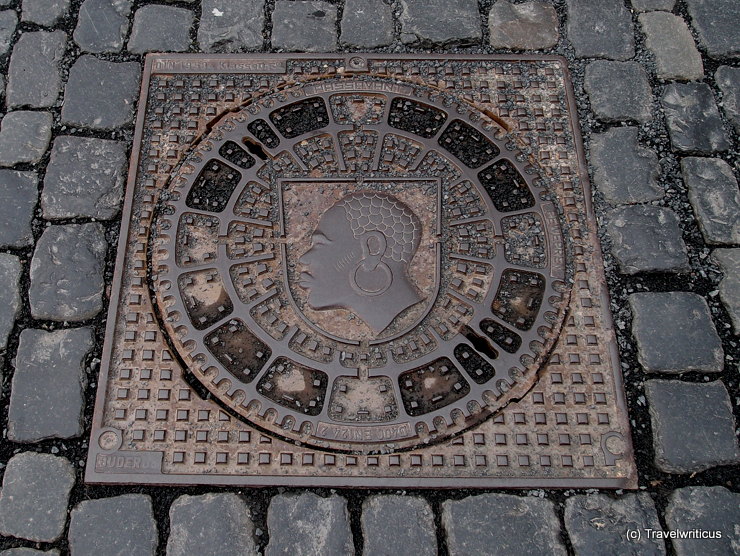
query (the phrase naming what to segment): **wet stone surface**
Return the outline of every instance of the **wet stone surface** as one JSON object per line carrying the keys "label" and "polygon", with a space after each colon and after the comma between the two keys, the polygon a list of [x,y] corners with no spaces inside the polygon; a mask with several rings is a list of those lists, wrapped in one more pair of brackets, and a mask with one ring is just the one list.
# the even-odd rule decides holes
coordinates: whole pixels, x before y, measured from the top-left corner
{"label": "wet stone surface", "polygon": [[519,4],[513,4],[505,0],[502,0],[494,4],[489,14],[488,22],[490,33],[490,43],[493,48],[500,48],[530,50],[546,49],[556,45],[559,37],[557,12],[552,6],[543,2],[530,1]]}
{"label": "wet stone surface", "polygon": [[150,496],[139,494],[129,494],[110,498],[82,501],[71,512],[68,538],[71,554],[128,554],[140,556],[154,555],[158,544],[157,529],[153,514]]}
{"label": "wet stone surface", "polygon": [[362,516],[362,524],[364,543],[364,552],[368,554],[413,554],[421,556],[437,554],[437,545],[433,514],[427,501],[418,497],[389,495],[380,495],[368,499],[363,503]]}
{"label": "wet stone surface", "polygon": [[50,455],[25,452],[12,457],[6,467],[3,478],[3,487],[0,496],[0,534],[40,542],[52,542],[59,538],[63,533],[67,515],[67,502],[75,480],[74,468],[66,459]]}
{"label": "wet stone surface", "polygon": [[259,1],[245,2],[238,0],[203,0],[201,4],[201,15],[198,30],[197,37],[200,48],[206,52],[234,52],[242,50],[255,50],[261,48],[263,44],[262,30],[264,22],[264,2]]}
{"label": "wet stone surface", "polygon": [[65,34],[61,31],[48,32],[40,31],[38,32],[24,33],[14,47],[10,62],[8,73],[8,83],[6,93],[6,103],[9,108],[15,108],[23,106],[38,108],[52,107],[56,102],[61,86],[60,63],[64,55],[67,40]]}
{"label": "wet stone surface", "polygon": [[47,112],[15,111],[5,115],[0,123],[0,166],[11,166],[21,163],[35,163],[39,162],[47,149],[51,138],[52,115]]}
{"label": "wet stone surface", "polygon": [[740,336],[740,249],[736,248],[732,249],[715,249],[712,253],[712,258],[720,267],[723,273],[723,277],[719,284],[719,293],[721,300],[729,314],[732,321],[735,334]]}
{"label": "wet stone surface", "polygon": [[340,42],[349,46],[361,48],[375,48],[391,44],[394,39],[394,25],[391,7],[382,0],[347,0],[345,3],[341,23]]}
{"label": "wet stone surface", "polygon": [[628,296],[633,316],[632,333],[637,343],[639,362],[647,372],[672,373],[680,373],[688,371],[721,372],[723,368],[723,349],[712,320],[706,301],[696,294],[687,292],[672,292],[668,293],[639,293]]}
{"label": "wet stone surface", "polygon": [[635,52],[634,48],[633,29],[630,13],[621,1],[613,0],[607,0],[596,2],[589,0],[567,0],[567,7],[569,16],[567,26],[568,35],[578,57],[588,57],[605,58],[617,60],[626,60],[633,57]]}
{"label": "wet stone surface", "polygon": [[148,5],[138,9],[135,14],[130,38],[127,47],[127,51],[135,53],[142,53],[155,51],[162,52],[173,52],[187,51],[191,43],[190,32],[194,18],[193,13],[189,10],[170,6],[156,5]]}
{"label": "wet stone surface", "polygon": [[677,381],[651,380],[646,382],[646,394],[648,399],[652,425],[655,450],[655,463],[658,468],[669,473],[688,473],[701,471],[715,466],[736,463],[740,457],[738,450],[731,404],[727,391],[720,381],[703,384],[694,384]]}
{"label": "wet stone surface", "polygon": [[736,68],[729,66],[720,66],[715,73],[715,80],[722,94],[721,106],[737,131],[740,132],[740,68]]}
{"label": "wet stone surface", "polygon": [[532,556],[544,554],[565,555],[566,551],[557,533],[558,522],[552,501],[533,498],[524,498],[503,494],[484,494],[469,497],[459,501],[445,501],[442,506],[442,522],[447,534],[447,542],[450,553],[457,554],[504,556],[513,553]]}
{"label": "wet stone surface", "polygon": [[109,62],[85,55],[80,57],[71,68],[64,94],[64,103],[61,114],[63,123],[104,130],[111,129],[132,123],[134,114],[134,106],[138,93],[141,70],[138,63],[130,62],[119,63]]}
{"label": "wet stone surface", "polygon": [[31,282],[29,293],[31,312],[34,318],[61,321],[82,321],[97,315],[102,308],[104,283],[103,278],[103,271],[107,246],[101,225],[96,223],[54,226],[47,227],[38,242],[32,259],[30,272]]}
{"label": "wet stone surface", "polygon": [[249,510],[243,500],[235,494],[226,493],[222,494],[208,494],[196,496],[183,495],[176,499],[170,507],[170,532],[167,548],[167,556],[215,555],[222,553],[224,540],[228,539],[229,549],[233,554],[248,555],[258,554],[253,539],[254,529]]}
{"label": "wet stone surface", "polygon": [[655,58],[656,74],[659,79],[699,80],[704,76],[704,70],[701,55],[697,49],[688,26],[682,18],[665,12],[652,12],[639,15],[639,21],[646,36],[646,45]]}
{"label": "wet stone surface", "polygon": [[730,144],[723,128],[721,119],[711,90],[707,84],[670,84],[665,88],[661,101],[664,110],[672,146],[678,152],[708,154],[713,152],[727,150]]}
{"label": "wet stone surface", "polygon": [[71,0],[22,0],[22,6],[21,21],[33,23],[44,26],[52,26],[69,11]]}
{"label": "wet stone surface", "polygon": [[20,290],[21,264],[19,258],[13,255],[4,253],[0,253],[0,351],[5,350],[7,346],[7,341],[13,327],[20,308]]}
{"label": "wet stone surface", "polygon": [[32,172],[25,172],[2,169],[0,173],[0,199],[4,199],[0,206],[0,247],[14,247],[19,248],[32,245],[33,239],[31,224],[38,197],[38,179],[36,174]]}
{"label": "wet stone surface", "polygon": [[34,442],[48,438],[70,438],[81,435],[83,407],[85,401],[83,391],[86,384],[85,362],[86,356],[93,346],[92,330],[87,328],[47,332],[42,330],[26,329],[21,333],[20,342],[16,359],[8,417],[8,438],[17,442]]}
{"label": "wet stone surface", "polygon": [[276,556],[282,554],[290,554],[298,556],[306,556],[314,554],[344,554],[350,556],[355,553],[350,526],[346,500],[336,495],[325,498],[309,492],[298,495],[279,494],[271,499],[267,517],[268,530],[281,532],[277,535],[272,535],[265,551],[265,556]]}
{"label": "wet stone surface", "polygon": [[662,197],[663,191],[658,182],[660,171],[657,155],[649,149],[638,144],[638,130],[634,127],[620,127],[610,129],[602,133],[592,135],[590,149],[590,160],[593,167],[593,184],[604,196],[610,204],[628,204],[648,202]]}
{"label": "wet stone surface", "polygon": [[686,2],[692,25],[697,32],[701,43],[706,49],[709,55],[715,57],[730,57],[737,58],[740,54],[740,11],[735,0],[686,0]]}
{"label": "wet stone surface", "polygon": [[115,141],[67,136],[62,136],[55,139],[45,177],[41,198],[41,205],[45,219],[54,219],[88,217],[103,220],[112,218],[118,213],[122,201],[125,170],[128,163],[125,144]]}
{"label": "wet stone surface", "polygon": [[670,529],[676,531],[687,531],[697,529],[710,532],[721,532],[721,537],[693,539],[675,539],[672,543],[677,556],[691,556],[698,554],[709,556],[722,556],[735,553],[740,542],[740,532],[736,526],[740,521],[740,494],[734,493],[723,487],[687,487],[676,490],[670,495],[666,512],[666,521]]}
{"label": "wet stone surface", "polygon": [[603,494],[592,494],[575,496],[568,499],[565,506],[565,526],[576,554],[595,554],[614,556],[632,553],[657,556],[667,554],[662,540],[644,537],[639,540],[627,539],[625,534],[627,530],[661,529],[655,504],[648,493],[631,494],[615,499]]}
{"label": "wet stone surface", "polygon": [[731,167],[721,159],[687,157],[680,162],[684,181],[688,187],[689,197],[705,241],[710,244],[740,244],[740,191]]}
{"label": "wet stone surface", "polygon": [[478,42],[482,36],[478,6],[476,0],[399,0],[402,11],[399,18],[401,25],[401,41],[405,44],[416,44],[423,45],[433,43],[448,45],[459,44],[468,44]]}
{"label": "wet stone surface", "polygon": [[273,15],[273,30],[272,41],[273,47],[287,51],[326,52],[335,50],[337,45],[337,37],[336,26],[337,12],[336,7],[327,2],[299,0],[295,1],[283,0],[278,0]]}
{"label": "wet stone surface", "polygon": [[589,97],[592,109],[599,119],[608,122],[632,120],[643,123],[651,119],[652,94],[647,75],[641,65],[635,62],[620,62],[599,60],[590,63],[586,68],[584,87]]}
{"label": "wet stone surface", "polygon": [[112,2],[105,0],[85,0],[80,8],[77,26],[73,34],[74,41],[78,44],[83,51],[94,53],[110,53],[119,52],[123,47],[126,34],[128,30],[129,23],[128,19],[132,8],[133,0],[119,0]]}
{"label": "wet stone surface", "polygon": [[609,212],[607,216],[607,232],[612,241],[612,252],[618,263],[620,272],[627,274],[636,274],[642,272],[683,272],[689,269],[686,248],[682,238],[678,218],[672,210],[660,207],[640,205],[620,207]]}

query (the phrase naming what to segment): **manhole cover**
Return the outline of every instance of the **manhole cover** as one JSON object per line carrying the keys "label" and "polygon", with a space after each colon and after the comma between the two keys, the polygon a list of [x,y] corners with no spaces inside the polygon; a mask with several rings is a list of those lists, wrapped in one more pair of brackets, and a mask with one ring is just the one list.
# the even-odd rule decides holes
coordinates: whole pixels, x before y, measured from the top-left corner
{"label": "manhole cover", "polygon": [[137,126],[136,173],[130,177],[123,229],[87,474],[93,482],[357,485],[633,486],[635,475],[614,340],[577,132],[569,118],[574,113],[564,63],[560,58],[512,59],[482,56],[456,58],[365,56],[157,56],[149,56]]}

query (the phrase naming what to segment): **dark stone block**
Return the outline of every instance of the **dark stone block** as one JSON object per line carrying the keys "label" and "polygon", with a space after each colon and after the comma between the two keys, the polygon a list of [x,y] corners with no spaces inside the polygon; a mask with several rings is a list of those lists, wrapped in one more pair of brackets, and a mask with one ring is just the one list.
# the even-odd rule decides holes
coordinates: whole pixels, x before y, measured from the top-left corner
{"label": "dark stone block", "polygon": [[488,22],[490,33],[490,45],[495,48],[526,50],[546,49],[556,46],[559,38],[559,26],[558,17],[554,7],[543,2],[529,1],[519,4],[513,4],[505,0],[501,0],[493,5],[489,14]]}
{"label": "dark stone block", "polygon": [[706,49],[710,56],[719,58],[726,57],[740,57],[740,11],[736,0],[685,0],[692,20],[692,26],[696,29],[701,43]]}
{"label": "dark stone block", "polygon": [[401,40],[404,44],[437,45],[469,44],[479,42],[482,37],[482,31],[478,3],[474,0],[399,0],[402,11],[400,15],[401,31]]}
{"label": "dark stone block", "polygon": [[51,131],[53,120],[52,115],[47,112],[15,111],[5,115],[0,124],[0,166],[12,166],[19,163],[36,163],[40,161],[47,149],[51,138]]}
{"label": "dark stone block", "polygon": [[586,67],[584,87],[589,97],[593,111],[599,119],[609,122],[633,120],[643,123],[651,120],[652,91],[649,84],[647,75],[641,65],[635,62],[620,62],[599,60],[591,63]]}
{"label": "dark stone block", "polygon": [[46,319],[60,321],[82,321],[93,317],[102,310],[104,285],[103,272],[107,247],[102,226],[96,223],[75,225],[51,226],[47,227],[38,242],[31,262],[29,298],[32,316],[38,319]]}
{"label": "dark stone block", "polygon": [[722,66],[715,72],[715,80],[722,93],[721,105],[725,113],[732,123],[738,133],[740,133],[740,68],[736,68],[728,66]]}
{"label": "dark stone block", "polygon": [[696,472],[720,465],[737,463],[740,458],[738,450],[732,408],[727,391],[720,381],[702,384],[687,383],[678,381],[652,380],[646,382],[646,391],[652,424],[656,466],[663,471],[670,473],[687,473]]}
{"label": "dark stone block", "polygon": [[61,114],[63,123],[104,130],[117,128],[129,124],[133,121],[135,103],[138,96],[141,70],[139,64],[130,62],[118,63],[104,61],[85,54],[79,58],[72,67],[65,90],[64,103]]}
{"label": "dark stone block", "polygon": [[419,556],[437,554],[437,544],[433,514],[430,506],[424,499],[417,497],[389,495],[379,495],[368,499],[363,503],[362,524],[364,542],[364,551],[368,554],[413,554]]}
{"label": "dark stone block", "polygon": [[632,7],[636,10],[642,12],[647,11],[658,10],[671,11],[675,4],[675,0],[631,0]]}
{"label": "dark stone block", "polygon": [[288,495],[280,494],[273,497],[270,502],[267,518],[268,531],[272,532],[264,556],[277,556],[283,554],[299,555],[320,554],[340,554],[350,556],[354,555],[354,547],[345,498],[334,495],[325,499],[313,493],[304,493],[299,495]]}
{"label": "dark stone block", "polygon": [[128,494],[116,497],[82,501],[72,510],[69,531],[69,546],[72,555],[95,555],[112,554],[146,556],[155,554],[158,540],[157,528],[154,520],[150,496],[139,494]]}
{"label": "dark stone block", "polygon": [[9,108],[17,108],[23,106],[39,108],[53,107],[56,102],[61,86],[60,64],[65,54],[66,42],[66,35],[61,31],[48,32],[40,31],[22,34],[15,46],[12,53],[8,72],[8,83],[6,93],[6,103]]}
{"label": "dark stone block", "polygon": [[273,23],[272,40],[272,47],[288,51],[321,52],[335,51],[337,47],[337,34],[336,30],[337,10],[335,6],[326,2],[319,1],[287,0],[277,0],[272,18]]}
{"label": "dark stone block", "polygon": [[20,308],[20,279],[22,267],[19,258],[14,255],[4,253],[0,253],[0,351],[6,350],[7,345],[7,341],[13,327]]}
{"label": "dark stone block", "polygon": [[660,556],[666,553],[663,541],[659,539],[652,539],[644,535],[638,540],[628,539],[625,533],[629,530],[643,531],[647,528],[661,530],[655,505],[649,494],[645,493],[624,495],[616,500],[602,494],[594,494],[574,496],[566,500],[565,515],[565,525],[576,554],[598,554],[602,556],[620,556],[624,554],[634,554]]}
{"label": "dark stone block", "polygon": [[394,28],[391,7],[382,0],[346,0],[341,21],[341,42],[350,46],[361,48],[374,48],[388,45],[393,42]]}
{"label": "dark stone block", "polygon": [[639,21],[645,34],[647,47],[653,53],[656,67],[656,74],[659,79],[666,79],[699,80],[703,78],[704,70],[700,53],[697,49],[688,26],[682,18],[666,12],[652,12],[639,15]]}
{"label": "dark stone block", "polygon": [[103,220],[112,218],[119,212],[123,194],[123,187],[127,162],[125,143],[115,141],[68,136],[62,136],[55,139],[45,177],[41,200],[44,217],[48,219],[87,217]]}
{"label": "dark stone block", "polygon": [[450,500],[443,503],[442,523],[447,533],[447,544],[451,554],[503,556],[518,555],[565,555],[566,551],[560,538],[560,524],[555,512],[553,504],[549,500],[501,494],[483,494],[456,501]]}
{"label": "dark stone block", "polygon": [[606,58],[618,60],[627,60],[635,55],[633,36],[634,31],[630,14],[621,0],[567,0],[568,14],[568,20],[567,29],[568,35],[578,57],[587,57]]}
{"label": "dark stone block", "polygon": [[740,248],[732,249],[715,249],[712,253],[712,258],[720,267],[723,273],[723,277],[719,285],[719,294],[722,302],[729,314],[732,321],[735,334],[740,336]]}
{"label": "dark stone block", "polygon": [[702,84],[671,84],[666,87],[661,101],[664,109],[671,142],[674,149],[686,153],[694,153],[709,154],[716,151],[725,151],[730,147],[712,92],[708,85]]}
{"label": "dark stone block", "polygon": [[51,27],[68,12],[71,4],[71,0],[22,0],[22,8],[21,21],[26,22],[35,23],[42,26]]}
{"label": "dark stone block", "polygon": [[264,1],[254,0],[246,2],[242,0],[203,0],[197,37],[201,50],[208,52],[235,52],[245,50],[257,50],[263,47]]}
{"label": "dark stone block", "polygon": [[170,532],[167,545],[167,556],[214,555],[228,541],[228,551],[234,554],[247,555],[258,554],[253,538],[254,529],[249,510],[243,500],[235,494],[225,493],[195,496],[183,495],[176,499],[170,508]]}
{"label": "dark stone block", "polygon": [[638,360],[647,372],[680,373],[688,371],[713,372],[721,372],[723,367],[724,353],[705,300],[696,294],[687,292],[672,292],[668,293],[640,293],[629,295],[629,301],[633,315],[632,332],[638,346]]}
{"label": "dark stone block", "polygon": [[131,36],[128,43],[128,51],[136,53],[142,53],[156,51],[160,52],[187,51],[191,43],[190,32],[194,19],[193,13],[189,10],[175,7],[151,4],[139,8],[135,13]]}
{"label": "dark stone block", "polygon": [[18,18],[16,12],[12,10],[4,10],[0,12],[0,55],[7,53],[10,47],[11,41],[16,29],[18,22]]}
{"label": "dark stone block", "polygon": [[607,232],[612,241],[612,252],[619,264],[620,272],[626,274],[636,274],[640,272],[681,272],[689,270],[687,252],[682,237],[678,218],[672,210],[660,207],[640,205],[621,207],[608,212]]}
{"label": "dark stone block", "polygon": [[705,241],[710,244],[740,244],[740,191],[731,167],[721,159],[687,157],[680,162],[684,181],[688,188],[689,198],[692,205]]}
{"label": "dark stone block", "polygon": [[22,538],[38,542],[54,542],[63,534],[67,513],[67,504],[70,492],[75,480],[75,474],[72,466],[65,458],[30,452],[24,452],[12,457],[7,465],[3,479],[3,487],[0,497],[0,531],[2,535]]}
{"label": "dark stone block", "polygon": [[33,238],[31,224],[33,218],[38,196],[38,179],[35,173],[9,170],[0,170],[0,197],[3,201],[0,205],[0,247],[14,247],[19,248],[33,245]]}
{"label": "dark stone block", "polygon": [[133,4],[132,0],[85,0],[80,7],[77,26],[73,34],[73,38],[83,51],[94,53],[112,53],[122,50],[129,23],[128,20]]}

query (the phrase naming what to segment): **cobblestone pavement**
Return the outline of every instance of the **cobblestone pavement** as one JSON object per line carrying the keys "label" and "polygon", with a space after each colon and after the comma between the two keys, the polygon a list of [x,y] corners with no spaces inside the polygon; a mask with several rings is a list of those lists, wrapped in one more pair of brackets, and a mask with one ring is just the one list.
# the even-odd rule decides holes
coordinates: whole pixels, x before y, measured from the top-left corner
{"label": "cobblestone pavement", "polygon": [[[0,554],[316,554],[513,554],[740,554],[740,495],[737,430],[740,413],[740,195],[737,182],[740,121],[740,11],[736,0],[555,0],[551,1],[395,0],[294,1],[290,0],[184,0],[165,5],[133,0],[0,0],[0,58],[4,107],[0,130],[0,353],[2,364]],[[551,491],[441,492],[122,487],[85,486],[82,475],[111,277],[143,53],[150,51],[239,52],[366,50],[389,52],[542,52],[567,56],[574,78],[618,335],[640,475],[639,492]],[[676,533],[696,529],[722,533],[719,539],[649,538],[646,528]],[[628,539],[628,529],[642,532],[639,539]]]}

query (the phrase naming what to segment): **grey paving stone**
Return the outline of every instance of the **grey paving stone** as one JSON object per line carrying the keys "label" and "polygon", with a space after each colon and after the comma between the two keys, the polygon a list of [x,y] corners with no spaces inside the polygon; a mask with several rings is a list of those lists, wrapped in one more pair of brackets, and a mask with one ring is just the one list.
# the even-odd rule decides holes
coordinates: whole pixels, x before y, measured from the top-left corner
{"label": "grey paving stone", "polygon": [[18,23],[18,18],[16,12],[12,10],[4,10],[0,12],[0,55],[7,53],[10,47],[11,41]]}
{"label": "grey paving stone", "polygon": [[305,556],[321,554],[340,554],[350,556],[354,555],[354,547],[345,498],[335,495],[325,498],[309,492],[299,495],[290,495],[280,494],[273,497],[268,508],[267,525],[270,539],[265,551],[265,556],[275,556],[288,553],[292,556]]}
{"label": "grey paving stone", "polygon": [[384,554],[392,555],[409,554],[420,556],[437,554],[437,544],[433,514],[430,505],[423,499],[418,497],[391,495],[379,495],[367,499],[363,504],[361,517],[364,542],[364,553],[377,555]]}
{"label": "grey paving stone", "polygon": [[587,57],[606,58],[618,60],[626,60],[634,56],[633,26],[630,14],[621,0],[567,0],[568,15],[567,32],[577,57]]}
{"label": "grey paving stone", "polygon": [[607,233],[612,240],[612,252],[618,263],[620,272],[624,274],[636,274],[642,272],[680,272],[689,270],[687,251],[681,235],[678,218],[672,210],[666,208],[641,205],[618,207],[608,213]]}
{"label": "grey paving stone", "polygon": [[336,30],[337,8],[328,2],[316,1],[290,0],[277,0],[272,17],[273,24],[272,37],[272,47],[288,51],[325,52],[337,50],[337,34]]}
{"label": "grey paving stone", "polygon": [[716,245],[727,244],[740,244],[740,192],[737,181],[729,164],[720,159],[693,157],[686,157],[681,162],[683,179],[688,188],[689,198],[704,238],[707,243]]}
{"label": "grey paving stone", "polygon": [[671,11],[675,4],[675,0],[631,0],[632,7],[636,10],[641,12],[645,11],[660,10]]}
{"label": "grey paving stone", "polygon": [[405,44],[414,44],[425,45],[440,44],[445,45],[478,43],[482,37],[482,33],[478,3],[474,0],[400,0],[401,12],[400,16],[401,30],[401,41]]}
{"label": "grey paving stone", "polygon": [[83,431],[82,417],[84,405],[84,389],[86,380],[84,361],[93,344],[92,330],[88,328],[49,331],[26,329],[21,332],[18,353],[15,360],[15,372],[13,377],[8,417],[8,438],[17,442],[34,442],[50,438],[72,438],[80,435]]}
{"label": "grey paving stone", "polygon": [[[734,493],[723,487],[687,487],[676,490],[670,495],[666,511],[666,522],[671,531],[690,531],[697,530],[711,532],[711,538],[675,539],[671,541],[678,556],[724,556],[737,553],[740,545],[740,494]],[[721,532],[721,537],[715,533]]]}
{"label": "grey paving stone", "polygon": [[121,51],[128,28],[128,19],[131,12],[133,0],[85,0],[80,7],[77,25],[73,34],[74,41],[78,44],[83,51],[94,53],[113,53]]}
{"label": "grey paving stone", "polygon": [[558,16],[553,6],[540,1],[529,1],[519,4],[513,4],[505,0],[501,0],[491,7],[488,22],[490,33],[490,45],[496,48],[531,50],[551,48],[557,44],[559,36],[558,27]]}
{"label": "grey paving stone", "polygon": [[706,49],[709,55],[713,57],[740,57],[740,12],[736,0],[685,0],[692,20],[692,25],[697,31],[700,41]]}
{"label": "grey paving stone", "polygon": [[733,324],[733,328],[736,335],[740,335],[740,248],[731,249],[723,248],[713,250],[711,257],[720,267],[723,273],[723,277],[719,284],[719,294],[722,302],[729,314]]}
{"label": "grey paving stone", "polygon": [[700,53],[697,49],[690,31],[686,23],[682,18],[666,12],[657,11],[639,15],[639,20],[646,37],[646,45],[653,55],[655,62],[656,74],[659,79],[699,80],[703,78],[704,70]]}
{"label": "grey paving stone", "polygon": [[128,50],[133,53],[183,51],[187,51],[191,44],[190,33],[194,18],[191,10],[169,6],[151,4],[139,8],[135,13],[131,36],[128,43]]}
{"label": "grey paving stone", "polygon": [[652,424],[656,466],[663,471],[670,473],[689,473],[701,471],[715,466],[735,463],[740,459],[735,432],[735,425],[729,395],[721,381],[700,384],[669,380],[651,380],[644,383]]}
{"label": "grey paving stone", "polygon": [[68,136],[62,136],[55,139],[45,177],[41,198],[41,205],[45,219],[88,217],[104,220],[112,218],[119,212],[122,199],[127,160],[125,143],[116,141]]}
{"label": "grey paving stone", "polygon": [[19,163],[35,163],[40,161],[47,149],[51,138],[51,131],[53,120],[52,115],[47,112],[15,111],[6,114],[0,123],[0,166],[12,166]]}
{"label": "grey paving stone", "polygon": [[65,458],[30,452],[25,452],[13,456],[7,465],[3,479],[3,487],[0,496],[0,531],[1,535],[17,537],[39,542],[53,542],[59,538],[63,532],[67,514],[67,504],[71,488],[74,484],[75,476],[73,467]]}
{"label": "grey paving stone", "polygon": [[447,533],[447,543],[450,554],[498,556],[508,556],[512,554],[538,556],[543,554],[564,556],[566,552],[559,535],[560,525],[555,513],[553,504],[548,500],[536,498],[528,498],[503,494],[484,494],[465,498],[459,501],[445,501],[442,505],[442,523]]}
{"label": "grey paving stone", "polygon": [[0,253],[0,351],[6,350],[8,337],[11,332],[20,308],[20,294],[19,290],[20,286],[21,266],[20,259],[13,254]]}
{"label": "grey paving stone", "polygon": [[25,106],[40,108],[52,107],[56,102],[61,86],[60,63],[64,57],[66,45],[66,34],[61,31],[48,32],[40,31],[23,33],[14,47],[10,62],[8,73],[8,82],[6,92],[6,104],[10,109]]}
{"label": "grey paving stone", "polygon": [[394,28],[391,7],[382,0],[346,0],[341,21],[341,30],[340,41],[347,45],[360,48],[374,48],[388,45],[393,42]]}
{"label": "grey paving stone", "polygon": [[262,48],[263,44],[264,8],[264,1],[246,0],[203,0],[200,21],[197,36],[200,48],[206,52],[233,52],[245,50],[256,50]]}
{"label": "grey paving stone", "polygon": [[36,174],[32,172],[25,172],[3,169],[0,172],[0,199],[4,199],[0,206],[0,247],[13,247],[20,248],[32,245],[33,239],[31,224],[38,197],[38,179]]}
{"label": "grey paving stone", "polygon": [[721,105],[729,120],[730,119],[738,133],[740,133],[740,68],[736,68],[728,66],[720,66],[715,73],[715,80],[722,93]]}
{"label": "grey paving stone", "polygon": [[610,204],[634,204],[660,199],[664,193],[658,182],[660,171],[657,155],[651,150],[638,144],[638,130],[634,127],[618,127],[591,136],[590,158],[593,168],[593,183]]}
{"label": "grey paving stone", "polygon": [[592,110],[600,120],[610,122],[632,120],[643,123],[651,120],[652,93],[648,80],[647,74],[640,64],[636,62],[623,62],[599,60],[590,63],[586,68],[584,87],[590,99]]}
{"label": "grey paving stone", "polygon": [[258,553],[253,539],[254,529],[249,510],[243,500],[235,494],[226,493],[195,496],[183,495],[176,499],[170,507],[170,532],[167,545],[167,556],[218,556],[224,553],[224,542],[228,542],[228,552],[241,555],[254,555]]}
{"label": "grey paving stone", "polygon": [[656,556],[666,554],[663,540],[651,539],[645,535],[638,540],[627,539],[626,534],[627,530],[661,529],[655,505],[649,494],[645,493],[625,494],[616,500],[603,494],[594,494],[574,496],[568,499],[565,506],[565,525],[576,555],[620,556],[626,554],[652,555]]}
{"label": "grey paving stone", "polygon": [[665,113],[671,142],[674,149],[682,152],[707,154],[717,151],[724,151],[731,147],[723,127],[712,92],[708,85],[701,83],[694,83],[682,84],[673,83],[666,87],[662,97],[662,103]]}
{"label": "grey paving stone", "polygon": [[151,497],[140,494],[129,494],[115,497],[83,501],[72,510],[68,537],[71,556],[116,555],[130,555],[143,556],[155,554],[158,538],[156,524],[153,515]]}
{"label": "grey paving stone", "polygon": [[101,311],[103,304],[104,279],[103,274],[107,246],[102,225],[95,223],[48,226],[38,241],[31,263],[29,297],[32,316],[38,319],[76,322],[91,318]]}
{"label": "grey paving stone", "polygon": [[42,26],[51,27],[68,12],[71,4],[71,0],[22,0],[22,9],[21,20],[24,22],[35,23]]}
{"label": "grey paving stone", "polygon": [[53,556],[57,556],[61,553],[59,551],[54,549],[45,551],[22,547],[18,548],[13,548],[5,550],[0,552],[0,556],[33,556],[42,555]]}
{"label": "grey paving stone", "polygon": [[82,55],[70,69],[68,83],[65,88],[64,101],[61,114],[63,123],[104,130],[118,127],[131,123],[133,119],[135,102],[138,95],[141,70],[139,64],[132,62],[117,63],[104,61],[88,55]]}
{"label": "grey paving stone", "polygon": [[633,316],[632,333],[637,343],[639,362],[647,372],[680,373],[687,371],[714,372],[721,372],[723,368],[724,353],[707,305],[704,299],[696,294],[687,292],[670,292],[666,293],[638,293],[628,296]]}

